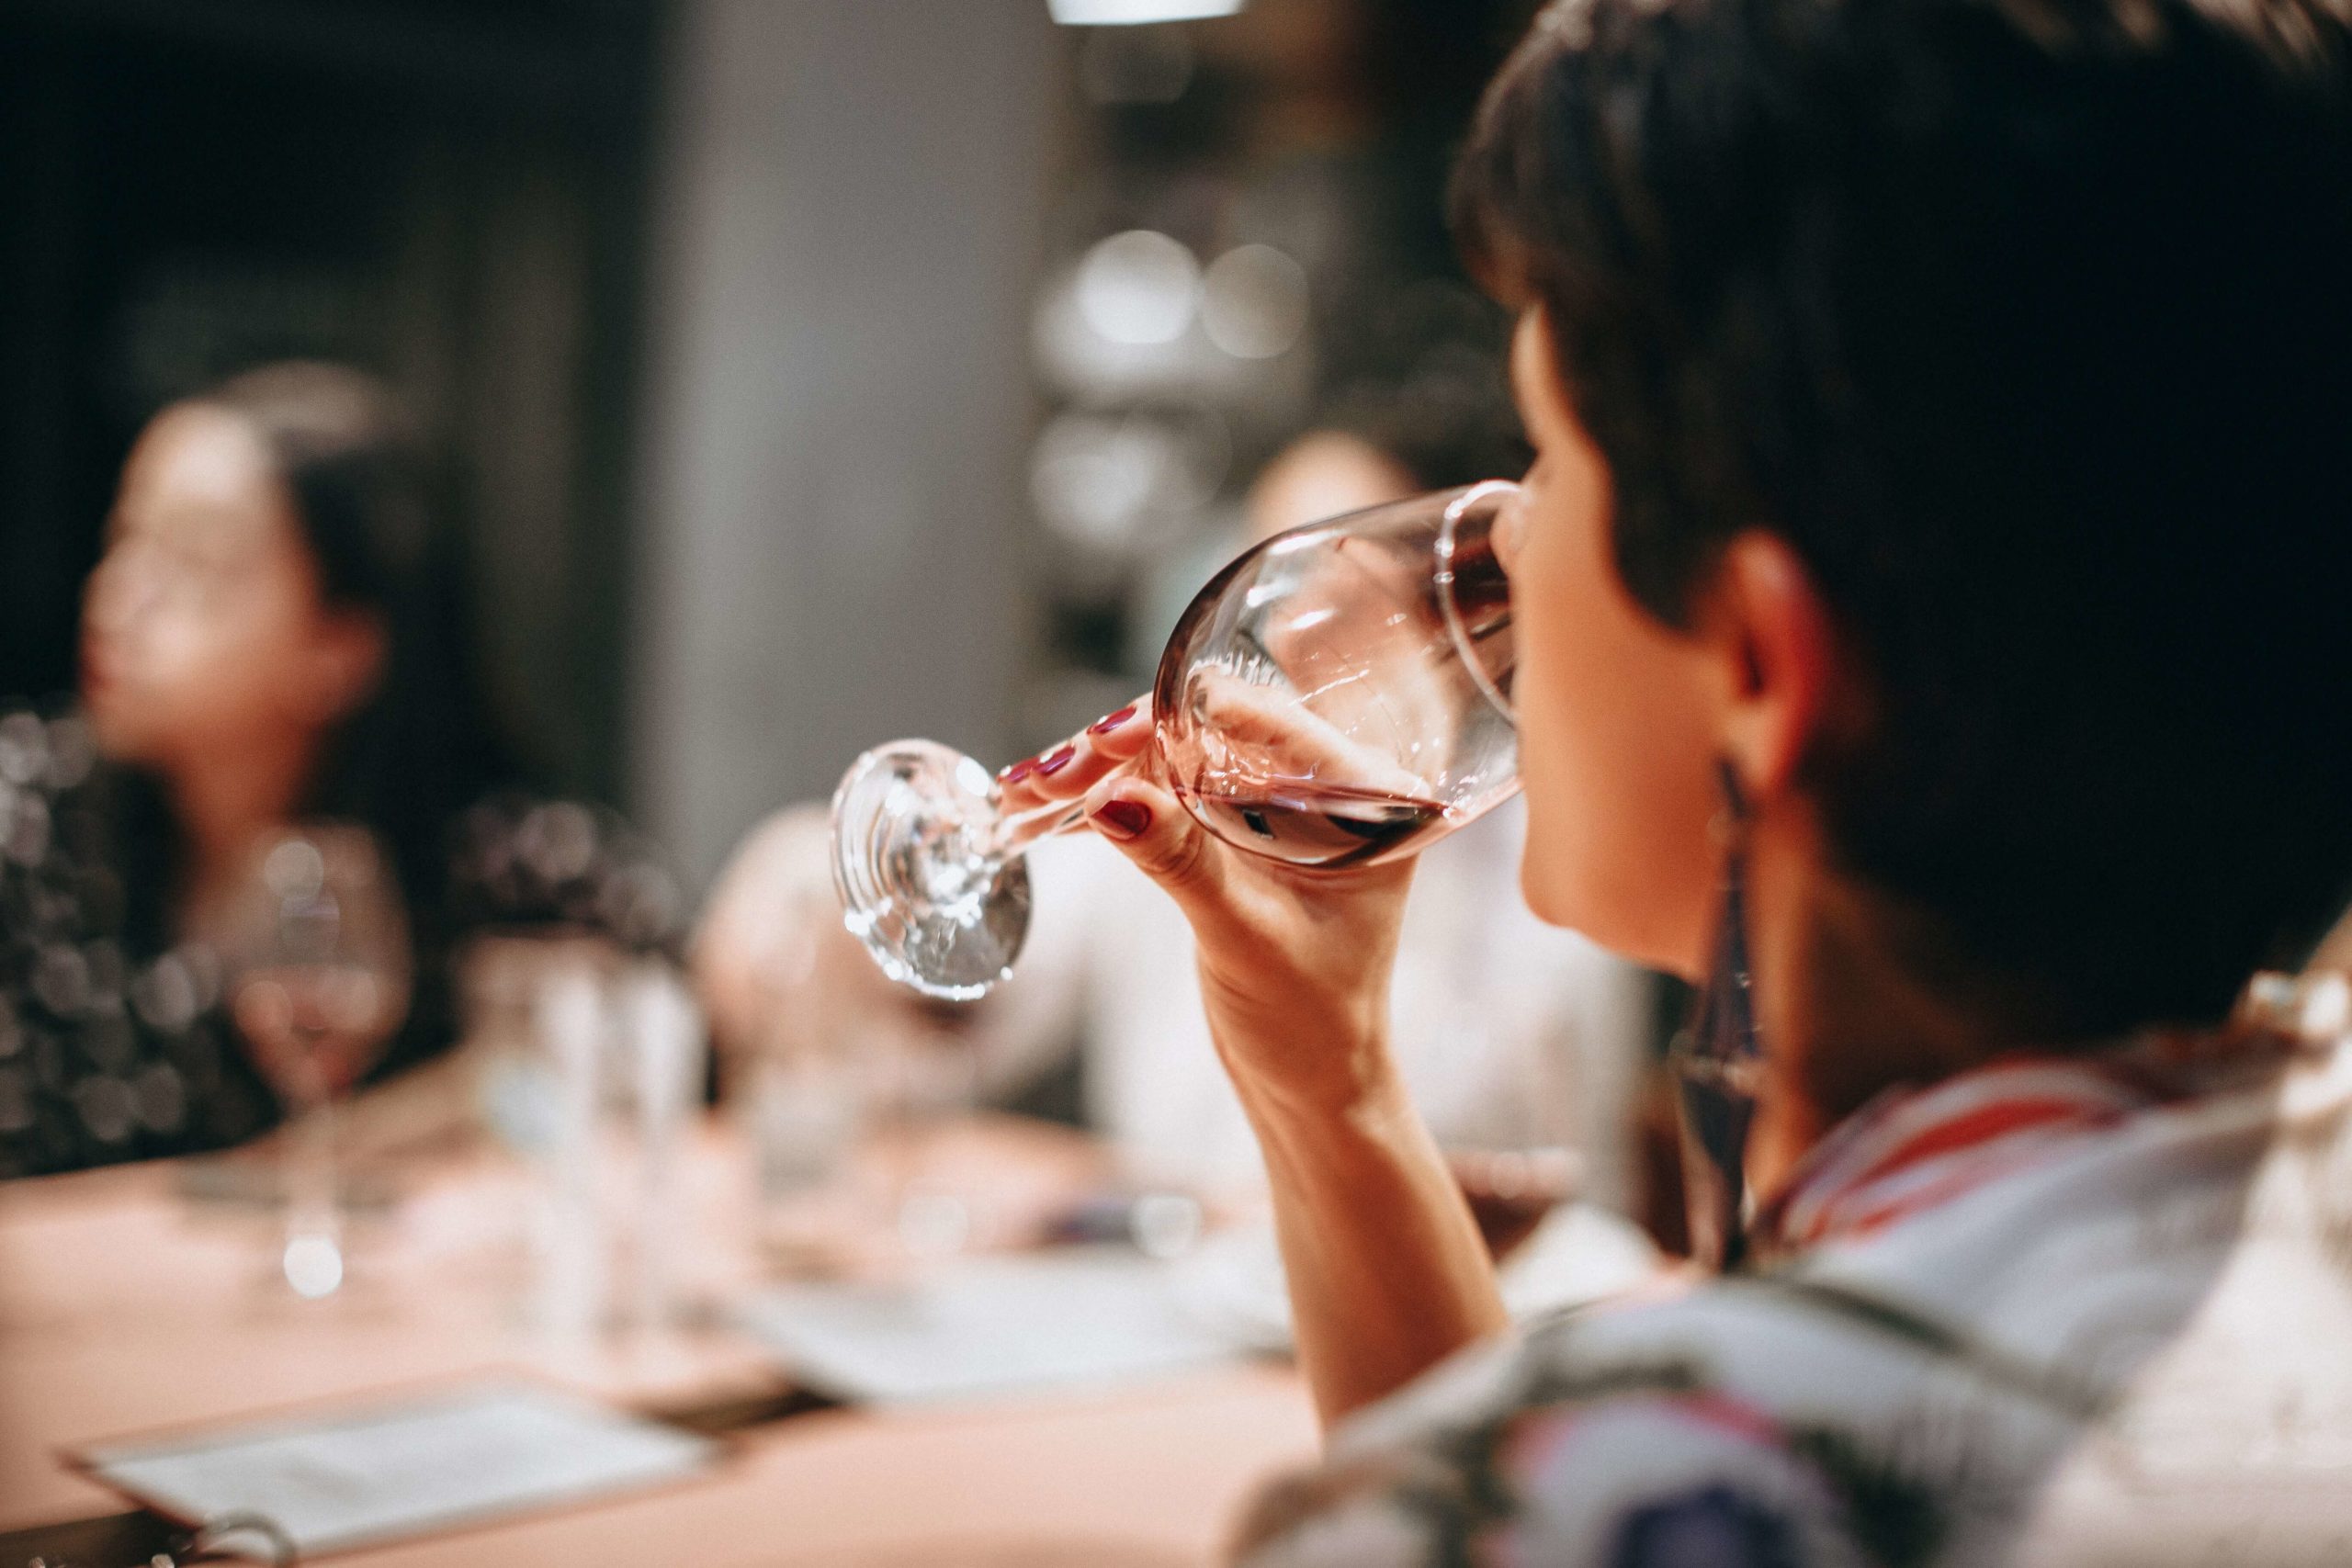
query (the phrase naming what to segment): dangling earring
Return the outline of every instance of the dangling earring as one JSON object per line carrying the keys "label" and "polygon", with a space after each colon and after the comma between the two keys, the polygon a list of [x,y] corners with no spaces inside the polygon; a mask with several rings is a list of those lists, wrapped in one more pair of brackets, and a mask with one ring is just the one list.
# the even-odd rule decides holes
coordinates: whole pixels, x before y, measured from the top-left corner
{"label": "dangling earring", "polygon": [[1736,1270],[1745,1260],[1747,1250],[1744,1153],[1761,1074],[1762,1052],[1754,1016],[1745,912],[1745,867],[1749,824],[1747,804],[1730,763],[1720,763],[1724,809],[1718,820],[1725,848],[1722,894],[1711,973],[1693,1018],[1674,1055],[1682,1116],[1682,1153],[1690,1239],[1693,1259],[1721,1270]]}

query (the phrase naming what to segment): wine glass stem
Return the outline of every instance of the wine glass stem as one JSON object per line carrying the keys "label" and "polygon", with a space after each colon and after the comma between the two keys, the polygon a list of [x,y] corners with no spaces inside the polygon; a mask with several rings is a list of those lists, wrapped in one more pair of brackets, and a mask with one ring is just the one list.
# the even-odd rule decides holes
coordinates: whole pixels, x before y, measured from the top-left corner
{"label": "wine glass stem", "polygon": [[287,1239],[289,1246],[316,1237],[337,1245],[339,1230],[336,1198],[334,1105],[332,1096],[322,1095],[299,1114],[288,1131]]}
{"label": "wine glass stem", "polygon": [[[992,859],[1008,860],[1023,852],[1030,845],[1041,840],[1068,833],[1084,827],[1087,814],[1082,803],[1057,802],[1033,810],[1000,818],[987,850]],[[1126,777],[1137,772],[1145,758],[1153,754],[1149,751],[1106,774],[1106,778]]]}

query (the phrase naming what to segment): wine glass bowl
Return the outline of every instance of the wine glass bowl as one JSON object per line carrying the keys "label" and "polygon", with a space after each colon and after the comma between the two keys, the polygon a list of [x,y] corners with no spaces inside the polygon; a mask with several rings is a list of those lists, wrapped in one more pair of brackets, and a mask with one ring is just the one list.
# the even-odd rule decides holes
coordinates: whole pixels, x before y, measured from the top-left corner
{"label": "wine glass bowl", "polygon": [[230,970],[232,1016],[250,1048],[255,1067],[278,1095],[289,1119],[286,1143],[287,1235],[281,1263],[286,1280],[301,1296],[327,1296],[343,1282],[343,1261],[334,1162],[333,1107],[371,1067],[407,1012],[412,957],[396,884],[375,838],[356,825],[313,823],[281,829],[254,850],[229,921],[221,953]]}
{"label": "wine glass bowl", "polygon": [[[1406,857],[1516,793],[1516,738],[1509,705],[1514,662],[1509,587],[1493,536],[1519,500],[1516,486],[1494,482],[1364,510],[1276,536],[1238,557],[1194,597],[1166,647],[1153,685],[1153,746],[1135,763],[1161,776],[1201,824],[1235,847],[1303,868],[1328,870]],[[891,977],[935,998],[971,1000],[1010,974],[1027,930],[1031,893],[1022,852],[1034,839],[1077,825],[1079,811],[1066,804],[1007,817],[994,778],[975,761],[930,741],[902,740],[875,749],[854,762],[833,800],[834,874],[847,925]]]}
{"label": "wine glass bowl", "polygon": [[1293,864],[1329,869],[1400,858],[1495,805],[1516,788],[1516,736],[1504,696],[1511,679],[1507,586],[1487,538],[1514,488],[1497,484],[1385,506],[1289,531],[1235,560],[1193,600],[1170,639],[1154,685],[1158,748],[1170,782],[1191,812],[1227,843]]}

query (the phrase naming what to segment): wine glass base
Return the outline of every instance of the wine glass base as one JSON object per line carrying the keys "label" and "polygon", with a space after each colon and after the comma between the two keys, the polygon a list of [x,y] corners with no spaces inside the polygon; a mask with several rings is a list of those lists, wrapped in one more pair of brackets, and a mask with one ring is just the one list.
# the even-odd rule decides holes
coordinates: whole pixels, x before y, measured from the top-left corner
{"label": "wine glass base", "polygon": [[335,1237],[321,1234],[307,1234],[289,1237],[282,1250],[281,1264],[283,1278],[295,1293],[307,1300],[318,1300],[333,1294],[345,1283],[345,1270],[343,1249]]}
{"label": "wine glass base", "polygon": [[833,872],[847,926],[890,977],[934,998],[971,1001],[1008,976],[1024,941],[1030,920],[1030,885],[1024,858],[998,856],[987,849],[998,821],[992,778],[979,763],[933,741],[903,740],[873,749],[854,763],[835,795],[832,810]]}

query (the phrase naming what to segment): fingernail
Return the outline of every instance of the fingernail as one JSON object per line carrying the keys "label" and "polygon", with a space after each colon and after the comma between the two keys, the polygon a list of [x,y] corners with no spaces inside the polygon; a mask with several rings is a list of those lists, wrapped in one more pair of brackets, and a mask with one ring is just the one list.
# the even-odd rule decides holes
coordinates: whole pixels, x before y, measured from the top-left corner
{"label": "fingernail", "polygon": [[1093,815],[1092,819],[1111,837],[1124,840],[1136,839],[1150,827],[1151,814],[1148,807],[1132,800],[1115,799],[1104,803]]}
{"label": "fingernail", "polygon": [[1036,763],[1035,772],[1041,776],[1050,776],[1065,767],[1075,758],[1075,747],[1066,745]]}
{"label": "fingernail", "polygon": [[1000,775],[1000,784],[1006,785],[1016,784],[1036,771],[1039,765],[1038,759],[1029,758],[1007,767]]}
{"label": "fingernail", "polygon": [[1106,716],[1089,727],[1089,734],[1105,734],[1122,726],[1136,716],[1137,709],[1135,705],[1128,705]]}

